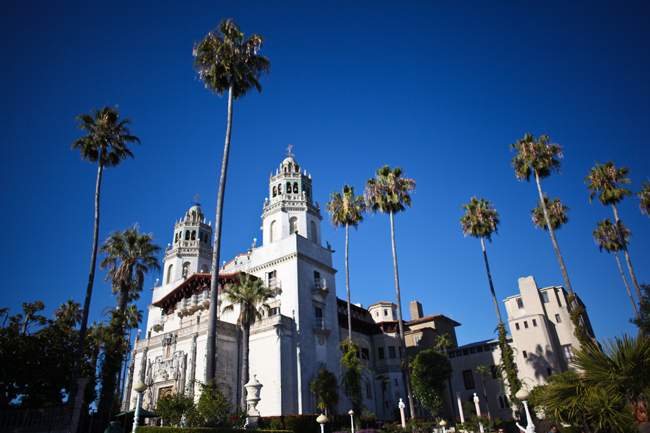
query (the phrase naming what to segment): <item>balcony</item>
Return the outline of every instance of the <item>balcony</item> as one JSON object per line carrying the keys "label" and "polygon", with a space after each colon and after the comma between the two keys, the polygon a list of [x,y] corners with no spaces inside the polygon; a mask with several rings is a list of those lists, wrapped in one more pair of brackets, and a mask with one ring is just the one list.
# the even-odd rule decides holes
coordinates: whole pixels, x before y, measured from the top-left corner
{"label": "balcony", "polygon": [[164,328],[164,324],[167,320],[167,316],[162,316],[153,320],[153,329],[155,332],[159,332],[163,330]]}
{"label": "balcony", "polygon": [[328,287],[327,289],[327,284],[325,279],[322,279],[322,283],[320,278],[315,278],[314,281],[313,289],[313,293],[319,295],[323,298],[324,298],[328,295],[329,291]]}
{"label": "balcony", "polygon": [[324,344],[331,332],[331,330],[327,328],[323,317],[315,317],[313,324],[313,330],[318,339],[318,343],[322,346]]}

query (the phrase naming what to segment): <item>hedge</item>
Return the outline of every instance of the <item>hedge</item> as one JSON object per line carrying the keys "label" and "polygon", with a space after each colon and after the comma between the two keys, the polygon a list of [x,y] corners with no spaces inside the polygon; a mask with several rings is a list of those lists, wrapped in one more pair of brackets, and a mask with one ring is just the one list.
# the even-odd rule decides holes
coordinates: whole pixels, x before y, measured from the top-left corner
{"label": "hedge", "polygon": [[[183,428],[173,427],[143,426],[139,426],[137,430],[140,433],[242,433],[242,429],[237,429],[226,427],[213,428],[199,427],[187,427]],[[253,431],[261,433],[294,433],[290,430],[265,430],[259,429]]]}

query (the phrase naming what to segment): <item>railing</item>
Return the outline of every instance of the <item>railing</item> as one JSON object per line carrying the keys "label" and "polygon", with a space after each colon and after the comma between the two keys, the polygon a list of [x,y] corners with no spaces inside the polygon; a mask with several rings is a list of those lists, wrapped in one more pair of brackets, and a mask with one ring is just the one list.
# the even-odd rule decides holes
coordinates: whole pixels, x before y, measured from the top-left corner
{"label": "railing", "polygon": [[326,329],[325,322],[324,318],[320,317],[322,318],[314,318],[314,323],[313,325],[314,329]]}

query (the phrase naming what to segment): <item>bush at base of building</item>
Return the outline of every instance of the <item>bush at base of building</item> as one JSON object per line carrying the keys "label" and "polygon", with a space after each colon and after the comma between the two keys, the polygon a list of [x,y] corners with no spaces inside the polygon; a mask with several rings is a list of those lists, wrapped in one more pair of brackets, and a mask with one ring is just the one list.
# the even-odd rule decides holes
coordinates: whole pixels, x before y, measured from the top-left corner
{"label": "bush at base of building", "polygon": [[[139,426],[137,430],[140,433],[242,433],[242,428],[220,427],[213,428],[203,427],[188,427],[184,428],[170,427],[144,426]],[[278,433],[293,433],[292,431],[284,430],[269,430],[259,429],[254,432],[261,433],[265,433],[269,432]]]}

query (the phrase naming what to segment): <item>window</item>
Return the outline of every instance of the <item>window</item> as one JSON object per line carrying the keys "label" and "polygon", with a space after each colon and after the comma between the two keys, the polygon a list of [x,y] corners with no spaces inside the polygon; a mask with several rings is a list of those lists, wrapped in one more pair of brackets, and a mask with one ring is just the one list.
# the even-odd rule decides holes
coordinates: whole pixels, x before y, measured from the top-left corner
{"label": "window", "polygon": [[566,345],[562,346],[564,356],[567,363],[572,363],[576,361],[576,359],[574,353],[570,344]]}
{"label": "window", "polygon": [[311,221],[310,224],[311,235],[311,239],[313,243],[318,243],[318,235],[316,225],[314,221]]}
{"label": "window", "polygon": [[371,399],[372,397],[371,390],[371,386],[369,382],[366,382],[366,395],[367,399]]}
{"label": "window", "polygon": [[297,217],[292,217],[289,222],[290,224],[290,235],[293,234],[298,234],[298,221]]}
{"label": "window", "polygon": [[555,314],[555,318],[557,323],[561,323],[561,318],[559,314]]}
{"label": "window", "polygon": [[380,359],[384,359],[385,355],[384,354],[384,349],[385,348],[381,347],[379,348],[378,349],[378,358]]}
{"label": "window", "polygon": [[386,309],[384,309],[384,316],[388,316],[388,310]]}
{"label": "window", "polygon": [[515,323],[515,326],[516,330],[520,330],[520,327],[518,323]]}
{"label": "window", "polygon": [[270,242],[275,242],[278,240],[277,235],[277,225],[276,221],[272,221],[270,225]]}
{"label": "window", "polygon": [[524,308],[523,300],[520,298],[518,298],[517,301],[517,305],[519,309],[520,309]]}
{"label": "window", "polygon": [[369,350],[367,348],[363,348],[362,346],[361,351],[361,355],[362,359],[367,360],[369,360]]}
{"label": "window", "polygon": [[480,353],[483,352],[483,346],[477,346],[476,349],[476,351]]}
{"label": "window", "polygon": [[542,292],[542,297],[543,303],[549,303],[549,299],[548,294],[547,292]]}
{"label": "window", "polygon": [[389,357],[392,358],[396,358],[396,354],[395,347],[393,346],[389,346],[388,351],[389,349]]}
{"label": "window", "polygon": [[528,328],[528,324],[527,321],[522,322],[524,323],[524,328],[528,329],[526,328]]}
{"label": "window", "polygon": [[167,283],[168,284],[172,282],[172,278],[173,264],[170,264],[169,268],[168,266]]}
{"label": "window", "polygon": [[476,388],[475,387],[474,381],[473,377],[472,370],[465,370],[462,372],[466,391],[467,390]]}
{"label": "window", "polygon": [[272,307],[274,308],[269,308],[268,313],[268,315],[269,317],[278,315],[279,313],[279,308],[277,307]]}
{"label": "window", "polygon": [[548,367],[547,370],[547,374],[549,377],[552,373],[552,371],[550,367]]}
{"label": "window", "polygon": [[500,409],[504,409],[509,408],[509,405],[508,400],[506,396],[502,394],[500,394],[498,398],[499,402],[499,405]]}
{"label": "window", "polygon": [[470,354],[475,354],[476,352],[476,347],[471,347],[470,350]]}
{"label": "window", "polygon": [[396,387],[398,384],[398,379],[394,379]]}
{"label": "window", "polygon": [[450,358],[455,358],[456,354],[456,352],[452,351],[450,352],[448,352],[449,359]]}
{"label": "window", "polygon": [[419,336],[414,336],[414,345],[416,346],[420,346],[421,337]]}
{"label": "window", "polygon": [[492,378],[495,379],[500,378],[500,372],[498,366],[494,365],[490,366],[491,370]]}
{"label": "window", "polygon": [[469,349],[463,349],[463,355],[469,355]]}
{"label": "window", "polygon": [[376,317],[379,317],[379,313],[377,310],[376,315]]}
{"label": "window", "polygon": [[527,353],[525,350],[521,353],[523,353],[523,358],[526,359],[527,357]]}
{"label": "window", "polygon": [[537,327],[537,324],[536,319],[532,319],[532,323],[534,327]]}

